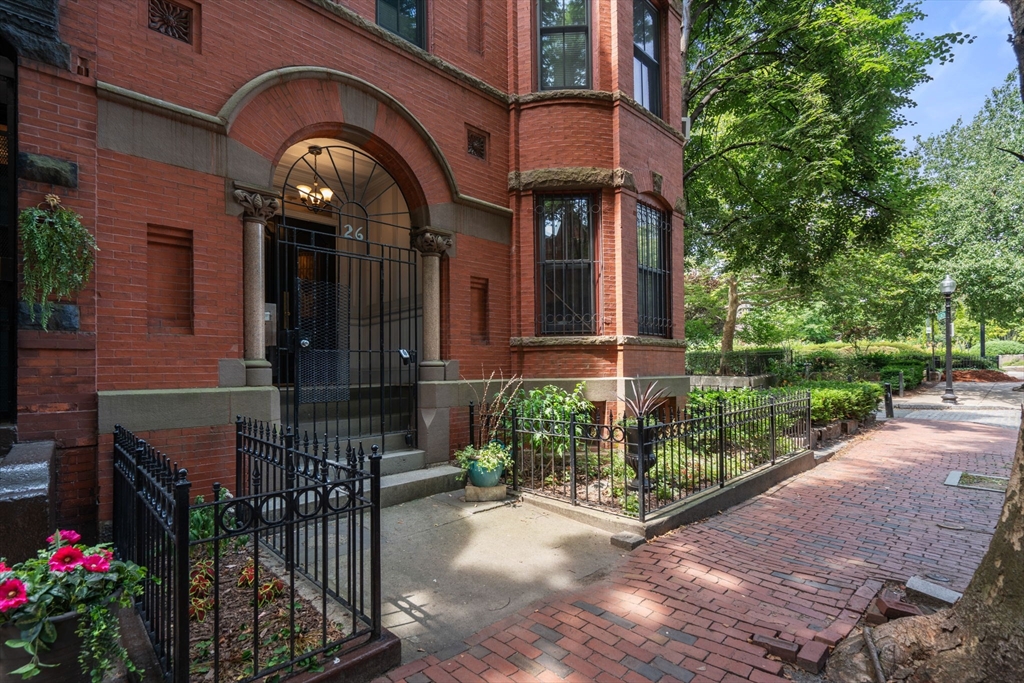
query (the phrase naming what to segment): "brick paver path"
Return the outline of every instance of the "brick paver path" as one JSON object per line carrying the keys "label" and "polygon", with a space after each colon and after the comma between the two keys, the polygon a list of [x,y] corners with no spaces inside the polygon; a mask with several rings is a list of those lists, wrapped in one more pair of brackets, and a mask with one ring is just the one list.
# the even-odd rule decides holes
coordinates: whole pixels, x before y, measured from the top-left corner
{"label": "brick paver path", "polygon": [[815,638],[832,643],[849,632],[885,579],[904,580],[917,573],[942,574],[957,590],[963,590],[986,549],[1003,501],[996,493],[943,486],[950,470],[1007,476],[1017,431],[981,424],[892,420],[846,449],[840,456],[710,520],[681,529],[634,551],[608,578],[580,594],[556,596],[493,625],[447,651],[409,663],[377,682],[406,680],[410,683],[492,681],[651,681],[692,683],[752,681],[782,683],[781,663],[766,658],[763,649],[747,641],[756,633],[803,643]]}

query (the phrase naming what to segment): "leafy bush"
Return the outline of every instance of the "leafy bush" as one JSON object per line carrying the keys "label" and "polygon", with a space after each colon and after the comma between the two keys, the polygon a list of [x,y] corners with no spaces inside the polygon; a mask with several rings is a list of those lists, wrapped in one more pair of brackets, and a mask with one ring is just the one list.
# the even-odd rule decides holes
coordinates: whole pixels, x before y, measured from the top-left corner
{"label": "leafy bush", "polygon": [[[1024,354],[1024,343],[1014,341],[995,340],[986,342],[986,356],[1009,355]],[[969,350],[972,355],[980,355],[980,344],[973,346]]]}
{"label": "leafy bush", "polygon": [[477,463],[481,470],[491,471],[497,469],[509,470],[514,465],[508,447],[493,441],[478,449],[470,445],[456,452],[456,457],[458,464],[463,471],[468,471],[473,463]]}
{"label": "leafy bush", "polygon": [[799,388],[811,390],[811,411],[812,421],[817,424],[823,424],[842,419],[863,419],[875,411],[883,395],[883,389],[879,384],[871,382],[852,382],[812,381],[801,384]]}
{"label": "leafy bush", "polygon": [[922,382],[926,363],[915,360],[906,359],[891,363],[880,369],[880,382],[884,383],[889,382],[895,391],[898,387],[900,370],[904,376],[904,386],[908,389],[914,389]]}

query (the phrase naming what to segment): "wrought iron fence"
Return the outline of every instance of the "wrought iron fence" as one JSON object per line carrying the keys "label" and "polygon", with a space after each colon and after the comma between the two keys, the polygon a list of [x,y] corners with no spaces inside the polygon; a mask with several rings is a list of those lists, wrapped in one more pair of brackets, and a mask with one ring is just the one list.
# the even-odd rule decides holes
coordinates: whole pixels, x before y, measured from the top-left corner
{"label": "wrought iron fence", "polygon": [[510,449],[515,467],[506,475],[514,489],[567,500],[572,503],[646,520],[649,514],[712,487],[722,487],[736,477],[793,456],[810,447],[810,392],[803,391],[780,394],[748,396],[666,411],[642,421],[600,425],[589,416],[578,420],[574,413],[566,420],[535,418],[510,410],[501,421],[494,421],[487,410],[470,410],[470,439],[477,447],[488,441],[498,441]]}
{"label": "wrought iron fence", "polygon": [[199,678],[212,681],[252,681],[270,676],[321,670],[328,657],[381,634],[380,495],[380,455],[375,445],[368,458],[362,447],[342,449],[341,441],[296,440],[291,433],[263,423],[239,418],[236,427],[236,478],[234,495],[217,483],[211,488],[209,502],[198,496],[190,505],[191,486],[184,471],[121,426],[115,430],[114,539],[116,553],[148,568],[151,577],[137,606],[155,649],[166,681],[180,683]]}
{"label": "wrought iron fence", "polygon": [[787,349],[772,349],[768,350],[722,352],[712,351],[687,351],[686,356],[686,372],[690,375],[742,376],[753,376],[771,373],[771,362],[792,363],[792,352]]}

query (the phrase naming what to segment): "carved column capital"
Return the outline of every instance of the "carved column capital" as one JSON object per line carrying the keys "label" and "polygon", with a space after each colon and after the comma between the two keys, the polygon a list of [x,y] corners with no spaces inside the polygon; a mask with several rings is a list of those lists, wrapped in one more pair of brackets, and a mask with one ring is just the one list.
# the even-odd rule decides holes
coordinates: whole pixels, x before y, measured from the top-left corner
{"label": "carved column capital", "polygon": [[243,221],[248,222],[257,222],[265,225],[270,217],[276,214],[280,207],[280,202],[278,198],[264,195],[260,193],[236,189],[233,194],[235,201],[243,207]]}
{"label": "carved column capital", "polygon": [[432,228],[421,228],[414,230],[411,234],[412,246],[421,253],[425,255],[435,254],[439,256],[453,246],[453,240],[450,233]]}

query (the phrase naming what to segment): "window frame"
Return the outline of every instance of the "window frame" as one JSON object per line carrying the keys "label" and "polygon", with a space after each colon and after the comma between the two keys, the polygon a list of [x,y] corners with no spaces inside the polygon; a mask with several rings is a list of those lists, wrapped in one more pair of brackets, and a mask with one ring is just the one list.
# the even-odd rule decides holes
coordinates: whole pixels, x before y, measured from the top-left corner
{"label": "window frame", "polygon": [[634,51],[634,72],[636,69],[638,60],[646,67],[649,75],[656,79],[653,89],[649,78],[643,86],[655,92],[650,98],[651,107],[646,106],[637,98],[636,85],[636,73],[634,73],[634,100],[657,117],[661,118],[663,110],[662,93],[662,57],[663,53],[662,38],[662,29],[663,19],[661,11],[649,0],[633,0],[634,20],[632,24],[636,25],[636,13],[638,6],[645,7],[655,20],[654,31],[654,50],[656,57],[650,56],[644,49],[637,45],[634,27],[633,47]]}
{"label": "window frame", "polygon": [[[585,11],[585,21],[584,25],[544,27],[542,23],[541,13],[543,0],[537,0],[535,14],[537,23],[536,46],[537,87],[538,91],[568,90],[588,90],[592,88],[592,44],[590,31],[591,27],[591,0],[583,0]],[[545,87],[543,81],[542,50],[543,36],[560,33],[564,35],[568,33],[583,33],[585,40],[586,74],[585,85],[579,86]]]}
{"label": "window frame", "polygon": [[[637,313],[638,335],[666,338],[670,338],[672,331],[672,288],[671,229],[672,217],[670,212],[638,199],[636,206],[637,264]],[[653,243],[657,245],[656,262],[653,266],[646,263],[645,255],[650,256],[642,247],[641,233],[644,229],[652,231],[655,237]],[[655,291],[649,291],[651,284],[660,281],[661,292],[660,298],[664,309],[659,311],[648,311],[648,304]]]}
{"label": "window frame", "polygon": [[[598,284],[600,264],[599,251],[599,236],[601,228],[601,194],[597,192],[569,192],[534,194],[535,283],[536,331],[537,336],[587,336],[599,333],[600,308]],[[587,199],[589,216],[589,260],[563,258],[547,260],[543,232],[546,213],[543,209],[544,202],[574,200]],[[589,310],[579,313],[583,320],[557,323],[553,321],[548,322],[546,276],[550,269],[556,273],[559,268],[563,274],[563,287],[565,282],[564,274],[585,265],[589,270],[589,288],[583,294],[589,297]],[[557,305],[555,299],[551,303]]]}
{"label": "window frame", "polygon": [[[380,20],[380,7],[382,3],[392,5],[392,0],[375,0],[375,23],[386,31],[403,39],[424,50],[427,49],[426,41],[427,27],[427,0],[413,0],[416,4],[418,21],[416,31],[417,33],[415,41],[411,41],[403,36],[398,30],[394,30],[383,25]],[[402,0],[393,0],[397,12],[400,14],[399,4]]]}

